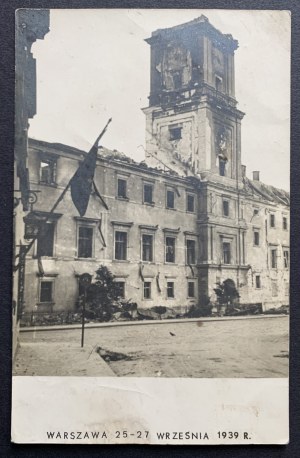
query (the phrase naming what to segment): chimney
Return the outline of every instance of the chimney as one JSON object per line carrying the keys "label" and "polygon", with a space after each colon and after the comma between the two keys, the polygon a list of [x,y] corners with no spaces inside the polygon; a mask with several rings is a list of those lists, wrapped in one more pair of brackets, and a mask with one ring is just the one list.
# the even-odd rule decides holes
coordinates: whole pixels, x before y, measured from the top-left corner
{"label": "chimney", "polygon": [[253,171],[253,181],[260,181],[260,172],[258,171]]}
{"label": "chimney", "polygon": [[241,165],[242,173],[242,178],[246,177],[246,165]]}

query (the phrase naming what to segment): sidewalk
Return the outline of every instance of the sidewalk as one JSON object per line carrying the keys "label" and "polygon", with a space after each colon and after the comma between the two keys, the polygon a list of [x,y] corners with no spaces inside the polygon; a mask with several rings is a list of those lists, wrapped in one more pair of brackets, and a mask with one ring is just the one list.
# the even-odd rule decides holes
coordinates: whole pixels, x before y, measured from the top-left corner
{"label": "sidewalk", "polygon": [[[172,323],[203,322],[225,321],[236,320],[240,320],[272,318],[280,318],[290,316],[285,314],[275,314],[273,315],[267,314],[265,315],[252,315],[238,316],[216,317],[183,318],[174,319],[152,320],[126,321],[100,322],[91,322],[85,324],[85,328],[96,328],[107,327],[124,326],[147,325]],[[65,325],[42,326],[20,327],[20,332],[47,331],[67,330],[76,329],[81,329],[81,324],[63,324]]]}
{"label": "sidewalk", "polygon": [[108,365],[99,355],[91,345],[87,345],[82,349],[79,344],[69,343],[57,343],[50,342],[28,343],[22,342],[18,349],[13,370],[13,375],[22,376],[92,376],[96,377],[109,376],[115,376],[115,374]]}

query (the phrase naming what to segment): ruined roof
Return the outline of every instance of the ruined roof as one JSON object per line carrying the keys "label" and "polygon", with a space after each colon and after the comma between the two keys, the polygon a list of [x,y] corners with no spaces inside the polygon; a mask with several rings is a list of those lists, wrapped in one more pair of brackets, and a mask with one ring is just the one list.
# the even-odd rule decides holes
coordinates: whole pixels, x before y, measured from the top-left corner
{"label": "ruined roof", "polygon": [[260,181],[256,180],[251,180],[245,177],[244,180],[246,194],[254,196],[270,201],[271,202],[275,202],[280,204],[290,206],[290,194],[286,191],[275,187],[270,185],[265,184]]}
{"label": "ruined roof", "polygon": [[162,37],[167,38],[171,38],[172,35],[176,35],[186,31],[190,30],[196,31],[209,36],[217,45],[221,46],[225,46],[233,51],[238,48],[238,41],[233,38],[231,34],[224,34],[216,28],[211,24],[206,16],[202,15],[201,16],[185,23],[181,24],[171,27],[162,29],[158,29],[152,33],[150,38],[146,39],[145,41],[150,44],[156,39]]}

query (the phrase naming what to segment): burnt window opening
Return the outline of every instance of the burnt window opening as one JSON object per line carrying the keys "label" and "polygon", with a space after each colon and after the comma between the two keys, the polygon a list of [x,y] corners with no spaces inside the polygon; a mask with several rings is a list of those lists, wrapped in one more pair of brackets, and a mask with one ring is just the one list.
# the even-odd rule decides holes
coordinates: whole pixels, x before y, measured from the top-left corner
{"label": "burnt window opening", "polygon": [[260,275],[256,275],[255,278],[255,285],[256,289],[260,289],[261,287],[261,279]]}
{"label": "burnt window opening", "polygon": [[277,249],[272,249],[271,252],[271,268],[277,268]]}
{"label": "burnt window opening", "polygon": [[188,240],[190,239],[186,240],[186,248],[187,264],[189,265],[196,264],[196,244],[195,240]]}
{"label": "burnt window opening", "polygon": [[127,197],[127,181],[124,179],[119,178],[117,181],[117,195],[119,198],[123,198],[126,199]]}
{"label": "burnt window opening", "polygon": [[37,257],[45,256],[52,257],[53,257],[54,245],[54,244],[55,222],[48,222],[43,224],[39,232],[37,239]]}
{"label": "burnt window opening", "polygon": [[78,257],[81,258],[92,258],[93,254],[93,245],[94,229],[93,227],[83,226],[79,226],[78,231]]}
{"label": "burnt window opening", "polygon": [[275,228],[275,214],[270,214],[270,227]]}
{"label": "burnt window opening", "polygon": [[195,283],[190,281],[188,283],[188,297],[190,298],[194,298],[195,296]]}
{"label": "burnt window opening", "polygon": [[113,284],[115,284],[116,293],[118,297],[124,299],[125,297],[125,282],[123,281],[117,281]]}
{"label": "burnt window opening", "polygon": [[283,256],[284,264],[284,268],[288,268],[289,266],[289,250],[283,250]]}
{"label": "burnt window opening", "polygon": [[174,191],[170,190],[167,190],[166,197],[166,207],[169,209],[174,209],[175,207],[175,195]]}
{"label": "burnt window opening", "polygon": [[40,183],[43,184],[53,185],[56,184],[56,177],[57,163],[57,159],[55,158],[44,158],[40,160]]}
{"label": "burnt window opening", "polygon": [[179,126],[173,127],[169,126],[169,137],[170,141],[179,140],[182,138],[182,127],[177,127]]}
{"label": "burnt window opening", "polygon": [[283,217],[283,230],[287,230],[288,228],[288,221],[287,217]]}
{"label": "burnt window opening", "polygon": [[127,232],[117,231],[115,233],[115,259],[118,260],[127,260]]}
{"label": "burnt window opening", "polygon": [[226,264],[231,264],[231,244],[228,242],[223,242],[222,246],[223,252],[223,263]]}
{"label": "burnt window opening", "polygon": [[188,194],[187,197],[187,211],[193,213],[194,213],[195,209],[195,199],[194,195],[190,194]]}
{"label": "burnt window opening", "polygon": [[173,298],[175,297],[174,292],[174,282],[167,282],[167,298]]}
{"label": "burnt window opening", "polygon": [[165,259],[167,263],[175,263],[175,238],[173,237],[166,237],[166,246],[165,244],[166,250],[165,255]]}
{"label": "burnt window opening", "polygon": [[148,262],[152,262],[153,260],[153,237],[152,235],[144,234],[142,236],[142,260]]}
{"label": "burnt window opening", "polygon": [[223,200],[223,216],[228,217],[229,215],[229,201],[227,200]]}
{"label": "burnt window opening", "polygon": [[144,184],[143,191],[143,199],[144,203],[147,203],[152,204],[153,202],[153,185],[149,184]]}
{"label": "burnt window opening", "polygon": [[260,235],[259,231],[254,231],[254,244],[255,246],[259,246],[260,244]]}
{"label": "burnt window opening", "polygon": [[49,303],[53,302],[53,281],[42,280],[40,284],[40,293],[39,302],[42,303]]}
{"label": "burnt window opening", "polygon": [[151,299],[151,282],[146,281],[145,283],[144,281],[143,290],[143,295],[144,299]]}

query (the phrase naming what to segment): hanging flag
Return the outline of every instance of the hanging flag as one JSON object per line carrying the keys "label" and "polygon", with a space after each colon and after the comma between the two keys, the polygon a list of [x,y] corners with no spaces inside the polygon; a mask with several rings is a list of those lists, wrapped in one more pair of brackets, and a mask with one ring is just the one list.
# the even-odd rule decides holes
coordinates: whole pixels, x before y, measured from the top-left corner
{"label": "hanging flag", "polygon": [[84,216],[86,212],[88,205],[90,196],[92,189],[93,181],[96,165],[97,156],[98,148],[98,142],[105,132],[108,125],[111,121],[110,119],[85,158],[79,166],[76,172],[70,181],[69,184],[71,188],[71,196],[74,204],[78,211],[80,216]]}

